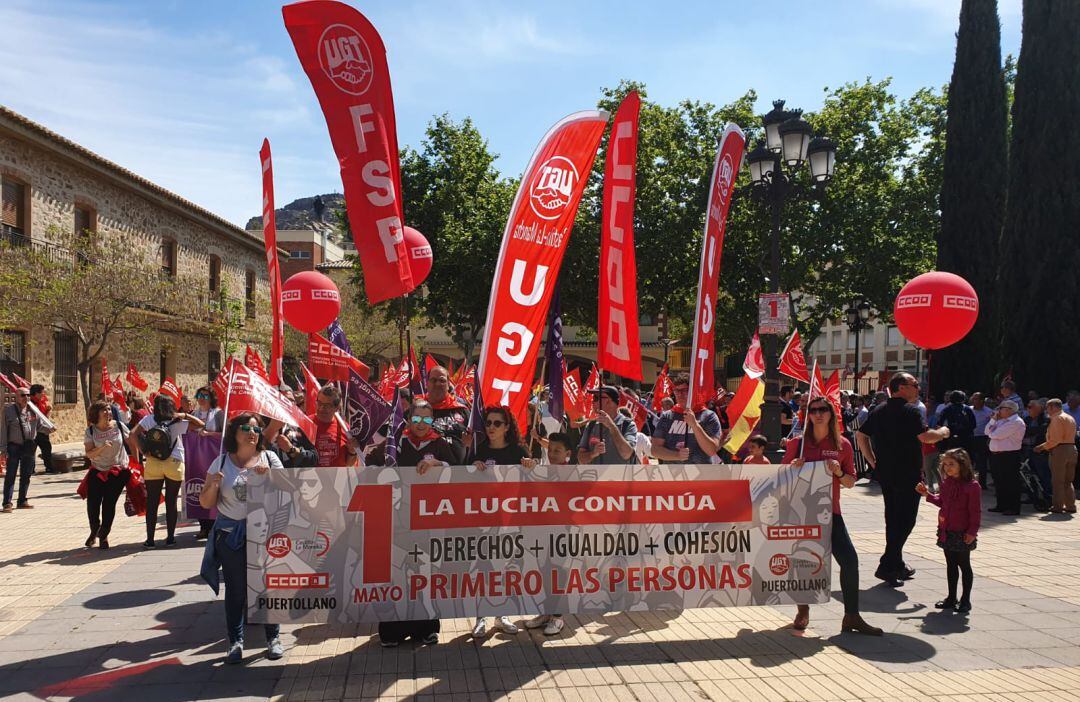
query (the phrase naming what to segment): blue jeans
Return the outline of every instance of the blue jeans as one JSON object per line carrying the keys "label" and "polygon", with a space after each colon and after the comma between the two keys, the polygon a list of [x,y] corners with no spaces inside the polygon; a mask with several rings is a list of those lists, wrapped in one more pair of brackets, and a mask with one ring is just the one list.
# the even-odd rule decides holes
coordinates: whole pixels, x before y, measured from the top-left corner
{"label": "blue jeans", "polygon": [[16,473],[19,478],[19,492],[18,503],[21,505],[27,502],[29,484],[34,471],[36,444],[32,441],[28,441],[23,444],[9,443],[7,449],[7,465],[4,483],[3,506],[12,504]]}
{"label": "blue jeans", "polygon": [[[224,578],[225,586],[224,600],[228,641],[230,645],[244,640],[244,629],[246,618],[246,597],[247,593],[246,574],[246,545],[234,551],[226,543],[228,533],[221,531],[215,531],[215,548]],[[264,625],[267,643],[279,635],[280,626],[276,624]]]}
{"label": "blue jeans", "polygon": [[840,568],[840,582],[845,614],[859,614],[859,583],[858,556],[841,514],[833,514],[833,521],[831,543],[833,556]]}

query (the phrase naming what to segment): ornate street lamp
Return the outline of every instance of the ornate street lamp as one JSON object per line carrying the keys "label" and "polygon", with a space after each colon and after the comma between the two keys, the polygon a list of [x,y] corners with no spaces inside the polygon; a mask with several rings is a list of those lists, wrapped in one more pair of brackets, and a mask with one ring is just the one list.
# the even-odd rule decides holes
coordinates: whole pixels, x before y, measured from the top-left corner
{"label": "ornate street lamp", "polygon": [[[793,193],[820,197],[833,174],[837,145],[825,137],[814,137],[811,125],[801,118],[802,110],[785,110],[785,100],[775,100],[772,109],[762,117],[766,141],[757,145],[746,157],[751,179],[750,193],[768,207],[771,217],[771,229],[769,243],[769,292],[780,293],[781,260],[780,247],[783,209],[789,195]],[[761,340],[766,363],[766,379],[765,402],[760,423],[762,432],[776,448],[781,437],[778,360],[779,340],[775,334],[765,334]],[[813,189],[806,188],[794,181],[797,173],[804,163],[808,164]]]}
{"label": "ornate street lamp", "polygon": [[871,327],[870,319],[871,315],[871,305],[865,298],[858,296],[852,300],[851,304],[845,312],[848,329],[855,335],[855,364],[854,368],[855,378],[855,390],[858,391],[859,366],[861,362],[860,355],[860,335],[863,330]]}

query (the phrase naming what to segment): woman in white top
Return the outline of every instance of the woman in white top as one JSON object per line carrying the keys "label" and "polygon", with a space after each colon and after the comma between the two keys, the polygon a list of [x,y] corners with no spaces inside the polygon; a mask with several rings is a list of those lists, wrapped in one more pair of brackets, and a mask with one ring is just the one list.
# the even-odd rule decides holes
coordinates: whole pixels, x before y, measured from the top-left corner
{"label": "woman in white top", "polygon": [[101,550],[109,548],[108,537],[114,520],[116,504],[130,477],[125,441],[129,435],[126,424],[115,422],[108,402],[96,401],[87,410],[88,426],[85,433],[84,444],[85,453],[91,463],[90,474],[87,480],[87,508],[90,530],[85,546],[90,549],[98,539]]}
{"label": "woman in white top", "polygon": [[[217,593],[217,571],[220,566],[225,582],[225,608],[228,644],[226,663],[235,664],[242,662],[247,588],[246,542],[247,484],[266,480],[268,470],[283,468],[280,458],[266,448],[262,424],[256,414],[244,413],[231,418],[224,431],[224,455],[213,462],[200,495],[200,505],[207,509],[217,508],[218,516],[208,540],[203,561],[202,575]],[[264,626],[267,642],[267,657],[275,661],[283,656],[279,625],[268,624]]]}

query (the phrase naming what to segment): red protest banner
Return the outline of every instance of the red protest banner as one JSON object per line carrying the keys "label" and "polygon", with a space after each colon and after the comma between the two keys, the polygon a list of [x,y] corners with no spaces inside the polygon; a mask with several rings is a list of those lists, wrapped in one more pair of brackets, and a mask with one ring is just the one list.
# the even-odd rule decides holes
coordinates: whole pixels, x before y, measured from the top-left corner
{"label": "red protest banner", "polygon": [[262,359],[256,348],[255,350],[248,344],[245,351],[245,359],[244,363],[250,370],[258,375],[268,382],[270,382],[269,375],[266,370]]}
{"label": "red protest banner", "polygon": [[737,125],[729,122],[721,138],[712,173],[700,264],[698,294],[695,316],[694,340],[690,362],[691,381],[686,405],[692,408],[705,402],[714,392],[715,318],[721,258],[726,220],[745,145],[745,136]]}
{"label": "red protest banner", "polygon": [[282,382],[281,371],[283,352],[283,339],[284,329],[280,273],[276,242],[276,221],[274,205],[273,176],[271,153],[268,140],[264,139],[260,152],[263,192],[263,201],[262,206],[264,245],[268,271],[272,314],[272,330],[269,378],[271,384],[277,386]]}
{"label": "red protest banner", "polygon": [[145,392],[148,388],[148,384],[139,374],[134,363],[129,363],[127,368],[126,377],[128,383],[141,392]]}
{"label": "red protest banner", "polygon": [[637,276],[633,226],[636,189],[636,166],[640,99],[637,91],[631,91],[623,100],[614,117],[605,166],[600,256],[600,273],[598,319],[598,366],[624,377],[642,380],[640,336],[638,323]]}
{"label": "red protest banner", "polygon": [[607,112],[591,110],[573,114],[559,121],[542,139],[525,171],[508,220],[492,285],[478,373],[484,405],[507,405],[521,426],[526,425],[526,411],[542,333],[554,288],[576,214],[608,117]]}
{"label": "red protest banner", "polygon": [[347,4],[326,0],[311,0],[283,6],[284,22],[301,63],[318,98],[340,166],[349,223],[363,270],[367,299],[373,304],[406,294],[416,288],[404,239],[399,160],[392,93],[384,43],[375,28],[363,15]]}
{"label": "red protest banner", "polygon": [[338,382],[348,382],[350,370],[355,372],[366,380],[370,374],[370,368],[339,347],[333,344],[319,334],[315,333],[309,335],[308,351],[308,362],[310,366],[310,371],[315,377]]}
{"label": "red protest banner", "polygon": [[787,342],[782,352],[778,370],[781,374],[803,382],[810,383],[810,378],[805,357],[803,352],[801,339],[798,330],[795,330]]}
{"label": "red protest banner", "polygon": [[316,428],[314,422],[302,412],[294,403],[283,396],[280,392],[261,377],[233,358],[229,358],[213,383],[213,388],[218,398],[219,405],[223,407],[227,406],[230,416],[243,412],[251,412],[298,426],[311,442],[315,441]]}

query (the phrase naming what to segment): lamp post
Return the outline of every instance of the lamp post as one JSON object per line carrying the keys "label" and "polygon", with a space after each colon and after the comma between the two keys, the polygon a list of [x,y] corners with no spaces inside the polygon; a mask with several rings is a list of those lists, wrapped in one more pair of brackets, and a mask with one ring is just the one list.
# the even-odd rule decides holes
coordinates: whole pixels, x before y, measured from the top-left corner
{"label": "lamp post", "polygon": [[[768,207],[771,218],[769,249],[769,293],[781,292],[781,233],[783,209],[791,194],[820,196],[832,176],[837,146],[825,137],[812,137],[813,127],[801,118],[802,110],[784,110],[784,100],[773,101],[773,109],[762,117],[766,139],[746,156],[751,178],[750,194]],[[779,337],[767,333],[761,340],[766,363],[765,398],[760,425],[762,433],[769,438],[772,448],[778,448],[781,432],[778,365]],[[809,190],[795,180],[803,163],[808,164],[813,188]]]}
{"label": "lamp post", "polygon": [[858,394],[859,367],[861,362],[860,355],[860,335],[863,330],[871,327],[870,320],[871,305],[865,298],[858,296],[852,300],[851,304],[845,312],[848,329],[855,335],[855,381],[855,390]]}
{"label": "lamp post", "polygon": [[669,359],[669,352],[670,346],[676,341],[673,339],[664,337],[659,339],[660,343],[662,343],[664,347],[664,365],[667,366]]}

